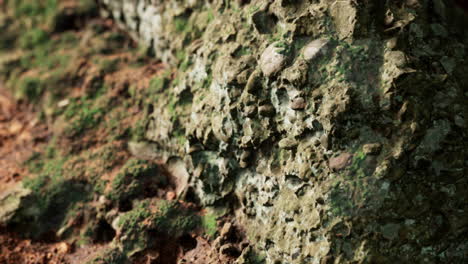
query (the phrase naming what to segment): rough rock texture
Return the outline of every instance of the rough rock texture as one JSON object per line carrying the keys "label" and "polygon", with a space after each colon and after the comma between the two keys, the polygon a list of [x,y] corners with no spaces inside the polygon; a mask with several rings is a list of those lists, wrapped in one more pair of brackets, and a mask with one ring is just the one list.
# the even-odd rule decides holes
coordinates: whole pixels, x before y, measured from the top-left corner
{"label": "rough rock texture", "polygon": [[[418,263],[462,263],[468,261],[468,223],[467,184],[467,66],[463,61],[467,51],[467,16],[449,1],[435,0],[406,1],[256,0],[249,1],[101,0],[109,13],[162,60],[178,67],[174,80],[166,79],[150,110],[145,143],[132,144],[134,152],[152,152],[167,160],[177,160],[174,171],[179,172],[187,187],[181,192],[215,208],[231,207],[259,252],[265,253],[268,263],[393,263],[410,261]],[[265,68],[262,62],[275,63]]]}

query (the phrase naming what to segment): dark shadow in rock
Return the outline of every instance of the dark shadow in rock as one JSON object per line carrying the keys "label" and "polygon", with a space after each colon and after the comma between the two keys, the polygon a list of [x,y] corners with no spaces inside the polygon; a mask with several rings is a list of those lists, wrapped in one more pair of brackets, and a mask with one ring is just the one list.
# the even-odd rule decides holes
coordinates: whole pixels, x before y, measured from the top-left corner
{"label": "dark shadow in rock", "polygon": [[95,235],[95,239],[94,243],[106,243],[112,241],[116,234],[116,232],[108,222],[102,219],[98,222],[98,224]]}
{"label": "dark shadow in rock", "polygon": [[260,34],[271,34],[273,31],[275,27],[278,20],[276,16],[272,14],[268,14],[267,12],[263,11],[259,11],[253,15],[252,19],[255,26],[255,27]]}
{"label": "dark shadow in rock", "polygon": [[183,251],[186,252],[196,248],[197,244],[197,240],[195,238],[188,234],[185,234],[178,239],[178,243],[182,246]]}
{"label": "dark shadow in rock", "polygon": [[118,202],[118,208],[119,212],[127,212],[131,210],[132,210],[133,206],[132,205],[131,200],[127,199],[125,199]]}

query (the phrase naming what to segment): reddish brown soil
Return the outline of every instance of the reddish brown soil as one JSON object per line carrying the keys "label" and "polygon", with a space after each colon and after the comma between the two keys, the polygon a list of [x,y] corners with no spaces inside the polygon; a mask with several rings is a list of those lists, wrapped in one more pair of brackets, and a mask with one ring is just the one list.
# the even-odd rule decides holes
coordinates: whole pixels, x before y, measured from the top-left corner
{"label": "reddish brown soil", "polygon": [[24,176],[26,172],[22,164],[31,156],[34,151],[38,151],[44,144],[47,140],[48,136],[47,126],[39,121],[29,106],[23,103],[16,103],[11,96],[0,83],[0,188],[8,183],[17,182]]}
{"label": "reddish brown soil", "polygon": [[[7,187],[20,180],[28,173],[22,164],[31,156],[34,151],[39,151],[46,141],[48,136],[47,127],[39,122],[34,114],[26,104],[16,103],[8,92],[0,85],[0,190]],[[18,235],[10,233],[5,228],[0,228],[0,264],[16,264],[64,263],[64,256],[70,249],[69,245],[62,243],[48,244],[36,242],[26,239],[21,239]]]}
{"label": "reddish brown soil", "polygon": [[0,232],[0,264],[52,264],[67,263],[64,256],[71,251],[71,246],[64,242],[50,244],[35,242],[30,241],[32,240],[18,238],[17,235],[9,233],[5,230],[1,229]]}

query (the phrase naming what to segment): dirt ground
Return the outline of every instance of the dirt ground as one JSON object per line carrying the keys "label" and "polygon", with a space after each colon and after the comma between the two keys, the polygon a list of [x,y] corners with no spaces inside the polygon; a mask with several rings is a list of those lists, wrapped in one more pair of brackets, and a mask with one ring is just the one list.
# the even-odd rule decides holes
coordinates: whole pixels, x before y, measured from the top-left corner
{"label": "dirt ground", "polygon": [[[7,188],[20,180],[27,174],[27,170],[22,165],[35,151],[39,151],[43,147],[47,140],[49,135],[46,125],[40,123],[28,104],[16,102],[0,83],[0,190]],[[17,234],[10,233],[6,228],[0,228],[0,263],[4,264],[55,263],[64,263],[64,255],[69,252],[70,246],[65,243],[50,243],[34,242],[28,239],[23,239]]]}
{"label": "dirt ground", "polygon": [[[35,152],[39,152],[45,147],[47,142],[51,135],[46,124],[39,122],[31,106],[23,102],[17,102],[0,82],[0,191],[8,188],[18,182],[29,174],[24,163]],[[51,264],[68,263],[72,264],[84,263],[84,261],[105,246],[101,245],[93,245],[77,248],[72,244],[65,242],[32,241],[31,239],[22,238],[20,234],[10,232],[6,227],[0,227],[0,264]]]}
{"label": "dirt ground", "polygon": [[48,139],[49,134],[46,126],[38,121],[35,114],[31,112],[31,108],[27,104],[15,102],[12,97],[4,88],[0,83],[0,174],[0,187],[10,183],[18,182],[24,176],[26,172],[22,163],[26,161],[31,155],[35,151],[39,150]]}

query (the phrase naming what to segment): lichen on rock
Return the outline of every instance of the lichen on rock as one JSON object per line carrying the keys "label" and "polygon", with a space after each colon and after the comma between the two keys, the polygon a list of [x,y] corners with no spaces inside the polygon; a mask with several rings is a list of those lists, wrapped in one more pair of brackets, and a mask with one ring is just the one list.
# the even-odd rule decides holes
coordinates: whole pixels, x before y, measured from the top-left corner
{"label": "lichen on rock", "polygon": [[[450,152],[459,159],[464,155],[461,147],[444,145],[456,141],[448,136],[455,128],[446,116],[467,107],[460,105],[453,111],[448,105],[432,107],[439,103],[427,97],[437,89],[446,90],[463,97],[462,87],[466,80],[454,66],[457,60],[433,53],[431,48],[443,48],[440,43],[449,42],[459,50],[465,50],[465,40],[456,36],[445,21],[432,27],[434,34],[426,27],[428,16],[425,3],[399,5],[395,3],[373,2],[368,6],[352,1],[233,1],[195,2],[190,8],[179,3],[171,3],[187,13],[190,20],[205,8],[211,10],[213,17],[197,40],[192,39],[181,46],[174,44],[173,49],[184,49],[201,42],[189,57],[196,62],[178,74],[196,100],[192,102],[192,113],[180,111],[176,119],[185,129],[191,151],[185,153],[180,146],[166,150],[188,160],[187,172],[192,175],[188,186],[192,185],[205,205],[228,203],[235,197],[239,201],[238,216],[258,250],[266,253],[267,263],[319,263],[328,259],[341,263],[364,260],[386,262],[394,260],[462,260],[455,249],[461,246],[460,236],[446,229],[438,238],[430,234],[424,241],[403,234],[429,228],[423,219],[450,209],[441,205],[413,208],[441,194],[455,204],[459,198],[439,193],[446,183],[431,172],[436,163],[439,176],[442,171],[456,178],[463,165],[450,162],[435,152]],[[161,50],[160,39],[171,35],[175,44],[184,34],[169,31],[162,33],[144,34],[143,38],[154,38],[156,53],[170,53],[167,49]],[[181,11],[165,11],[152,17],[164,17],[165,23],[176,23]],[[141,23],[140,31],[157,32],[157,26]],[[160,2],[155,9],[163,9],[172,5]],[[449,79],[442,84],[437,81],[445,73]],[[449,219],[441,219],[440,227],[449,225]],[[404,221],[420,220],[405,228]],[[157,142],[163,145],[170,140],[159,137]],[[447,95],[444,100],[455,102],[457,98]],[[467,134],[457,129],[462,139]],[[428,184],[426,188],[417,189],[420,184]],[[433,246],[434,252],[427,250],[429,244]],[[424,61],[435,61],[429,67]],[[421,33],[414,35],[408,33],[415,30]],[[137,15],[148,21],[142,13]],[[159,119],[170,118],[162,114]]]}

